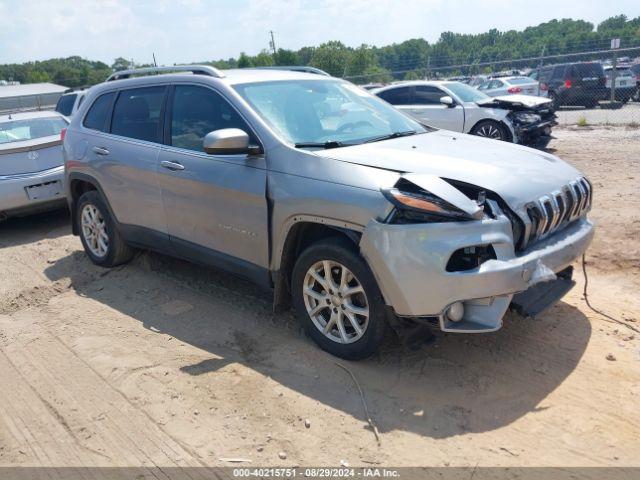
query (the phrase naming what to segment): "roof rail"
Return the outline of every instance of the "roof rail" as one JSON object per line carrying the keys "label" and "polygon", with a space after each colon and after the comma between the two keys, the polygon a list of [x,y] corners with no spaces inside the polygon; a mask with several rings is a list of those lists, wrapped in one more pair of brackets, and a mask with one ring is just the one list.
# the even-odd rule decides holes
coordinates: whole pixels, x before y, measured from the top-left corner
{"label": "roof rail", "polygon": [[132,76],[138,76],[177,72],[190,72],[196,75],[205,75],[217,78],[223,78],[224,74],[219,70],[211,66],[199,65],[182,65],[180,66],[173,66],[151,67],[125,70],[115,72],[106,79],[107,82],[117,80],[129,78]]}
{"label": "roof rail", "polygon": [[247,67],[249,68],[267,70],[276,70],[295,71],[299,72],[310,73],[325,76],[331,76],[330,74],[318,68],[309,66],[263,66],[261,67]]}

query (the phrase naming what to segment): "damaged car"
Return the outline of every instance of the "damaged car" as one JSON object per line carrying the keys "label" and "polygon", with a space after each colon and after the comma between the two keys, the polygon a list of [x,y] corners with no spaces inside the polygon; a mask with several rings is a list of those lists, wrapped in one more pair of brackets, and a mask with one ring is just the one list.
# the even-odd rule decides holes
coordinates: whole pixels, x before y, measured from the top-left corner
{"label": "damaged car", "polygon": [[541,97],[517,94],[492,97],[468,85],[459,82],[445,81],[416,81],[390,85],[371,92],[413,117],[420,122],[434,127],[540,148],[545,148],[551,139],[552,127],[557,124],[552,101]]}
{"label": "damaged car", "polygon": [[72,226],[92,263],[109,268],[129,261],[138,247],[222,268],[271,289],[276,309],[293,305],[307,334],[323,349],[342,358],[361,359],[376,352],[390,327],[398,329],[405,324],[434,327],[446,332],[477,333],[497,331],[509,307],[534,317],[559,300],[572,286],[572,263],[586,251],[595,231],[587,215],[593,199],[592,184],[579,171],[553,155],[516,145],[425,127],[372,94],[344,80],[301,72],[249,69],[220,71],[208,66],[176,66],[116,72],[106,82],[92,88],[68,128],[63,146],[67,194],[73,221]]}

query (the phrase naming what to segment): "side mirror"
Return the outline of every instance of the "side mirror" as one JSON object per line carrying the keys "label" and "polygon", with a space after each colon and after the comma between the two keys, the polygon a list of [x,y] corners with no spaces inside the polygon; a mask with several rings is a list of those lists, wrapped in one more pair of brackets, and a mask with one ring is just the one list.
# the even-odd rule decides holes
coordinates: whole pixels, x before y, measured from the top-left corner
{"label": "side mirror", "polygon": [[455,106],[455,103],[452,97],[450,96],[444,96],[440,98],[440,103],[445,105],[450,108]]}
{"label": "side mirror", "polygon": [[249,136],[244,130],[234,128],[216,130],[209,133],[203,138],[203,149],[207,154],[216,155],[246,154],[257,153],[258,147],[249,145]]}

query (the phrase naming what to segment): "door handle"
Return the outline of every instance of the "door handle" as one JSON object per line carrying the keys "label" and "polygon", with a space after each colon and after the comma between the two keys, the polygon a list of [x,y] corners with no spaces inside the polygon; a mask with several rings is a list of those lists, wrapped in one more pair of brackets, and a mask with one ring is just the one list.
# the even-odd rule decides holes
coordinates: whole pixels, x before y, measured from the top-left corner
{"label": "door handle", "polygon": [[109,150],[103,147],[93,147],[92,151],[98,155],[100,155],[105,156],[110,154]]}
{"label": "door handle", "polygon": [[168,169],[173,171],[184,170],[185,168],[183,165],[177,162],[167,161],[161,161],[161,166]]}

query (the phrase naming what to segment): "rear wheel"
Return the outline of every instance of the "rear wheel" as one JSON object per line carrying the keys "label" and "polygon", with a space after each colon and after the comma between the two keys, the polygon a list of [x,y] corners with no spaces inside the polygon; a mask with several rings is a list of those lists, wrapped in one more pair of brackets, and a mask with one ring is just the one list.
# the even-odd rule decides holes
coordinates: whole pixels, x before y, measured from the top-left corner
{"label": "rear wheel", "polygon": [[105,267],[112,267],[129,261],[133,256],[134,250],[125,243],[115,226],[115,221],[111,216],[105,202],[97,191],[93,190],[84,193],[78,201],[76,212],[76,219],[82,244],[88,256],[94,264]]}
{"label": "rear wheel", "polygon": [[474,126],[470,133],[474,135],[497,140],[508,141],[510,137],[507,130],[503,125],[498,122],[491,120],[486,120],[480,122]]}
{"label": "rear wheel", "polygon": [[550,92],[549,95],[549,97],[552,101],[552,107],[554,111],[557,111],[558,110],[560,106],[560,102],[558,97],[556,93],[554,92]]}
{"label": "rear wheel", "polygon": [[369,267],[348,240],[337,237],[321,241],[307,248],[299,257],[294,267],[292,278],[292,292],[294,305],[305,331],[321,348],[336,356],[354,360],[368,357],[378,349],[384,338],[387,326],[384,301]]}

